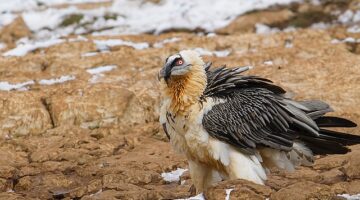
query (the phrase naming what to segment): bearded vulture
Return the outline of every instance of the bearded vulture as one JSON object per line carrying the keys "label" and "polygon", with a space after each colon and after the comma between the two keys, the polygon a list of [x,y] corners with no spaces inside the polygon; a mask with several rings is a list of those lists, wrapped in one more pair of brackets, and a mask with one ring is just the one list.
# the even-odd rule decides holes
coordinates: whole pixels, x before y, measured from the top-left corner
{"label": "bearded vulture", "polygon": [[343,154],[349,151],[346,145],[360,144],[360,136],[352,135],[326,129],[328,127],[356,127],[355,123],[344,118],[323,116],[327,113],[333,111],[326,103],[316,100],[299,101],[289,98],[284,89],[267,79],[250,75],[242,75],[249,67],[234,68],[230,69],[223,67],[210,69],[211,63],[205,64],[199,54],[191,50],[183,50],[176,54],[169,56],[159,74],[162,96],[160,114],[160,122],[171,143],[175,150],[185,155],[189,164],[190,175],[197,193],[201,193],[214,183],[221,180],[230,179],[246,179],[263,185],[267,177],[268,169],[274,167],[287,170],[294,170],[296,166],[313,164],[313,155],[336,154]]}

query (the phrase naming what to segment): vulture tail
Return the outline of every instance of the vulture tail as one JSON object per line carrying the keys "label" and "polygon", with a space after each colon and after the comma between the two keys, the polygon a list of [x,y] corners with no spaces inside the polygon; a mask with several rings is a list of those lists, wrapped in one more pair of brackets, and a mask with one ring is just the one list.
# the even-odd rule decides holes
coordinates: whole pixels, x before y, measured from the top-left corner
{"label": "vulture tail", "polygon": [[314,120],[320,129],[318,137],[303,135],[300,137],[302,141],[304,141],[308,147],[312,150],[314,154],[324,155],[325,154],[345,154],[351,150],[345,146],[351,145],[360,144],[360,135],[353,135],[337,131],[325,129],[323,128],[334,127],[339,127],[343,128],[348,127],[357,127],[356,123],[349,120],[343,118],[326,116],[322,116]]}

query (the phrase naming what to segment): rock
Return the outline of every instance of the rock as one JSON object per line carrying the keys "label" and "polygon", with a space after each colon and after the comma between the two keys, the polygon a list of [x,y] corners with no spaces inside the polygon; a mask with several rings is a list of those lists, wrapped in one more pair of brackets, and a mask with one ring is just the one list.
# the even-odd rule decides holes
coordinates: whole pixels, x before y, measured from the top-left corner
{"label": "rock", "polygon": [[6,166],[2,165],[1,167],[0,165],[0,178],[9,179],[15,176],[15,175],[17,171],[14,167],[10,166]]}
{"label": "rock", "polygon": [[283,199],[294,200],[318,199],[329,199],[334,195],[331,190],[329,186],[308,181],[303,181],[305,182],[299,182],[282,189],[272,194],[271,193],[270,199],[277,200]]}
{"label": "rock", "polygon": [[18,39],[31,36],[31,32],[30,31],[23,20],[22,17],[17,17],[12,23],[4,27],[0,30],[0,41],[1,41],[7,44],[8,48],[12,48],[15,47],[15,43]]}
{"label": "rock", "polygon": [[49,113],[44,105],[41,100],[41,96],[37,93],[29,92],[11,92],[6,94],[2,93],[0,95],[0,100],[3,102],[0,106],[1,113],[0,122],[1,131],[0,136],[2,138],[6,137],[21,136],[32,134],[38,134],[48,129],[52,128],[52,125]]}
{"label": "rock", "polygon": [[115,200],[119,199],[118,197],[121,192],[114,190],[106,190],[104,191],[100,191],[94,194],[87,195],[82,198],[82,200],[85,200],[100,199]]}
{"label": "rock", "polygon": [[331,169],[333,170],[326,171],[318,175],[317,178],[316,182],[328,185],[340,182],[345,180],[345,178],[344,173],[337,169]]}
{"label": "rock", "polygon": [[4,192],[7,191],[8,187],[8,183],[7,185],[8,181],[6,179],[0,178],[0,192]]}
{"label": "rock", "polygon": [[344,172],[347,177],[351,179],[360,178],[360,162],[359,158],[360,156],[360,152],[352,152],[350,156],[349,157],[348,163],[344,166]]}
{"label": "rock", "polygon": [[225,181],[221,182],[215,186],[210,188],[209,190],[205,192],[205,196],[210,200],[214,199],[225,199],[226,194],[225,190],[228,189],[233,189],[230,194],[230,198],[233,199],[262,199],[262,200],[268,197],[269,197],[272,192],[272,190],[268,187],[256,184],[252,182],[245,180],[236,180],[232,181]]}
{"label": "rock", "polygon": [[347,162],[347,157],[343,155],[332,155],[330,156],[325,157],[318,159],[316,159],[314,164],[313,167],[314,169],[319,170],[328,170],[334,168],[339,167],[343,165]]}
{"label": "rock", "polygon": [[39,198],[23,197],[23,195],[12,192],[3,192],[1,193],[0,194],[0,199],[13,200],[38,200]]}
{"label": "rock", "polygon": [[253,12],[246,15],[240,16],[238,17],[228,25],[225,27],[217,30],[216,32],[220,34],[246,33],[253,32],[257,23],[266,24],[272,24],[281,22],[285,21],[289,19],[294,15],[293,12],[287,9],[282,10],[270,11]]}
{"label": "rock", "polygon": [[74,181],[67,177],[61,174],[46,174],[48,175],[44,175],[42,179],[42,184],[48,186],[49,186],[52,188],[69,188],[74,182]]}
{"label": "rock", "polygon": [[319,173],[315,171],[308,168],[302,167],[302,168],[295,170],[297,171],[289,172],[285,172],[284,176],[287,178],[291,179],[302,180],[313,181],[313,182],[317,181]]}
{"label": "rock", "polygon": [[83,186],[78,186],[80,187],[77,187],[73,189],[69,192],[69,197],[72,199],[80,198],[86,194],[87,192],[87,187]]}
{"label": "rock", "polygon": [[[62,94],[52,96],[50,102],[51,106],[51,110],[53,114],[55,127],[67,124],[77,125],[85,128],[94,129],[101,127],[112,126],[130,127],[135,124],[144,123],[146,119],[144,108],[141,105],[140,101],[136,98],[135,94],[127,89],[109,84],[105,85],[97,84],[88,88],[81,93],[75,92],[64,98],[61,98]],[[113,119],[110,125],[108,124],[110,119]],[[92,98],[95,94],[98,98]]]}
{"label": "rock", "polygon": [[95,193],[100,190],[102,189],[102,181],[98,179],[96,179],[94,180],[89,182],[88,186],[87,187],[87,193]]}
{"label": "rock", "polygon": [[332,185],[331,189],[334,193],[339,194],[359,194],[360,192],[360,180],[353,180],[355,181],[347,182],[340,182],[333,185]]}
{"label": "rock", "polygon": [[34,182],[32,180],[30,176],[27,176],[20,178],[18,182],[15,187],[15,190],[18,191],[22,191],[31,190],[33,187]]}

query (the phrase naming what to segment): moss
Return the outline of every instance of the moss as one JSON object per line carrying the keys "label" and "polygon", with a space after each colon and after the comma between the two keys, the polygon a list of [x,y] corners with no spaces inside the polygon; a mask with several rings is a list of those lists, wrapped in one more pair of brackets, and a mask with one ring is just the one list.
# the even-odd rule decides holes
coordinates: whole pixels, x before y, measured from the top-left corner
{"label": "moss", "polygon": [[293,17],[290,19],[285,21],[272,24],[270,24],[271,27],[275,27],[280,28],[282,29],[290,26],[300,28],[305,28],[310,26],[315,23],[322,22],[326,23],[334,20],[334,16],[328,13],[322,11],[312,10],[311,10],[306,12],[298,13]]}
{"label": "moss", "polygon": [[115,14],[111,13],[107,13],[104,17],[105,20],[111,20],[109,19],[116,20],[118,16]]}
{"label": "moss", "polygon": [[61,26],[68,26],[74,24],[78,24],[81,20],[83,17],[83,15],[81,14],[71,14],[73,15],[66,16],[60,25]]}
{"label": "moss", "polygon": [[329,14],[321,11],[307,11],[309,12],[300,13],[291,19],[290,18],[289,25],[290,26],[291,26],[303,28],[311,26],[313,23],[324,22],[331,22],[334,18],[335,17]]}

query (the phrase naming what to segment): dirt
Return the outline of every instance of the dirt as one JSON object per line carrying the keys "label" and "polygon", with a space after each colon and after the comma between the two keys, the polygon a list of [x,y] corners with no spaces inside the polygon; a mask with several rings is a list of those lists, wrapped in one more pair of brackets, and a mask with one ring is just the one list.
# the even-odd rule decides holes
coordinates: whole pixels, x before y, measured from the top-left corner
{"label": "dirt", "polygon": [[[330,115],[344,116],[360,124],[360,56],[347,43],[332,44],[331,40],[349,37],[360,38],[360,33],[347,33],[341,25],[326,30],[298,29],[292,32],[283,32],[262,35],[254,33],[250,22],[246,20],[247,25],[242,29],[244,21],[240,18],[261,19],[270,24],[282,22],[289,23],[289,19],[296,19],[293,9],[281,8],[277,10],[260,11],[242,16],[226,27],[218,31],[218,36],[208,37],[193,33],[165,33],[157,36],[145,34],[132,36],[87,36],[87,41],[67,42],[29,53],[23,57],[0,57],[0,80],[15,83],[52,78],[64,75],[75,75],[75,80],[47,86],[36,83],[30,86],[28,91],[0,91],[0,101],[0,199],[167,199],[186,198],[190,196],[191,180],[187,172],[182,176],[180,181],[169,183],[163,180],[161,173],[187,167],[186,159],[173,151],[158,122],[159,114],[159,88],[157,74],[167,56],[180,50],[200,47],[210,50],[230,50],[228,57],[204,56],[205,61],[212,61],[216,67],[225,64],[230,67],[249,65],[255,66],[249,73],[269,78],[295,95],[295,99],[319,99],[328,102],[336,112]],[[360,194],[360,145],[354,145],[350,153],[343,155],[330,155],[317,158],[314,165],[310,167],[301,167],[294,172],[286,172],[273,169],[265,186],[258,185],[244,180],[226,181],[219,183],[204,194],[209,199],[225,199],[226,194],[225,189],[234,188],[229,197],[236,199],[341,199],[337,194]],[[180,37],[180,41],[166,44],[161,48],[151,48],[140,50],[124,46],[112,47],[109,53],[100,53],[90,57],[83,57],[84,53],[96,51],[95,45],[90,39],[110,39],[118,38],[135,42],[147,42],[151,44],[173,37]],[[0,31],[1,38],[11,48],[16,40],[31,33],[20,18]],[[90,82],[92,75],[86,72],[87,69],[105,65],[117,65],[116,69],[102,74],[95,83]],[[360,128],[342,129],[348,133],[360,135]],[[275,21],[266,21],[269,15],[274,17]],[[273,61],[270,66],[266,61]]]}

